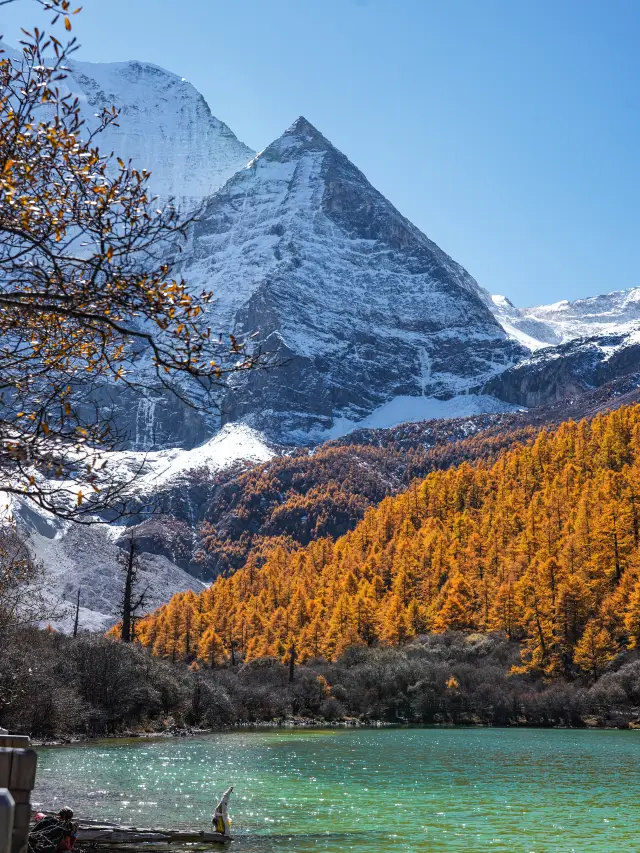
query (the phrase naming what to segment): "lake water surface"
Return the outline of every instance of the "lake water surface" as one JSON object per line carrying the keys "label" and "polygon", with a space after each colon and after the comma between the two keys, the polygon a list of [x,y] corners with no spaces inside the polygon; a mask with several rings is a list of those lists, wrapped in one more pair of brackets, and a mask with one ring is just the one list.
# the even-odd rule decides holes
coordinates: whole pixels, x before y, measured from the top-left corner
{"label": "lake water surface", "polygon": [[39,751],[38,781],[34,801],[47,808],[69,805],[81,816],[155,827],[207,827],[216,797],[230,784],[237,786],[230,809],[236,841],[230,846],[233,853],[319,853],[397,851],[404,853],[614,853],[640,850],[640,732],[503,729],[393,729],[389,730],[285,730],[223,733],[194,739],[117,741]]}

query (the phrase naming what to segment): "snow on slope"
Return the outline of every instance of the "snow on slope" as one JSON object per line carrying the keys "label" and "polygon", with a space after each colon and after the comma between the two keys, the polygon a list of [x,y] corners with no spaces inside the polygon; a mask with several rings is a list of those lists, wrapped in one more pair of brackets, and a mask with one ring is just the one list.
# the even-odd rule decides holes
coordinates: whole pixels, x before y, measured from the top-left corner
{"label": "snow on slope", "polygon": [[489,305],[495,316],[509,336],[531,351],[547,346],[555,345],[560,342],[555,333],[550,327],[534,318],[526,317],[523,310],[517,308],[505,297],[501,295],[491,295],[491,301]]}
{"label": "snow on slope", "polygon": [[254,152],[236,138],[228,126],[214,116],[202,95],[183,78],[155,65],[134,61],[119,63],[94,63],[72,61],[68,87],[79,96],[83,112],[90,127],[95,124],[94,114],[114,104],[119,110],[118,127],[109,127],[97,138],[101,151],[113,150],[123,159],[132,158],[137,169],[145,168],[152,172],[151,184],[154,191],[163,197],[174,197],[187,206],[199,203],[222,185],[254,156]]}
{"label": "snow on slope", "polygon": [[624,334],[640,327],[640,287],[573,301],[563,300],[553,304],[521,309],[516,308],[505,296],[491,296],[493,313],[508,334],[533,351],[542,347],[559,345],[578,338],[600,335]]}
{"label": "snow on slope", "polygon": [[160,491],[167,488],[193,471],[206,471],[210,474],[241,461],[262,462],[272,458],[276,452],[258,432],[243,424],[228,424],[211,439],[198,447],[188,450],[174,448],[146,453],[133,451],[114,452],[102,455],[107,465],[115,474],[125,477],[135,475],[134,489],[136,494],[142,495]]}
{"label": "snow on slope", "polygon": [[323,441],[342,437],[351,431],[365,429],[384,429],[398,426],[403,423],[437,419],[458,418],[481,414],[511,412],[520,408],[488,395],[460,395],[444,400],[431,397],[398,396],[376,409],[365,419],[356,423],[347,419],[337,419],[331,429],[321,437]]}
{"label": "snow on slope", "polygon": [[640,326],[640,287],[573,301],[563,300],[553,304],[525,310],[527,314],[549,325],[564,342],[580,337],[626,333]]}

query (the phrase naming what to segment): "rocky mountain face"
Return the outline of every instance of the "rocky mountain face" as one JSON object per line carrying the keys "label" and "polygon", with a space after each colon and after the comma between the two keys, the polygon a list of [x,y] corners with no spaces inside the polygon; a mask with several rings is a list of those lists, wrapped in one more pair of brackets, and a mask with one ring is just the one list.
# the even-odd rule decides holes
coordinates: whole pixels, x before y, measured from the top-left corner
{"label": "rocky mountain face", "polygon": [[[95,129],[98,114],[114,105],[119,112],[118,119],[95,138],[95,143],[103,153],[113,152],[124,160],[131,159],[137,168],[150,170],[150,187],[160,198],[160,203],[172,198],[186,213],[191,213],[255,156],[255,152],[239,140],[226,124],[213,115],[203,96],[182,77],[152,64],[138,61],[103,63],[70,61],[67,76],[59,86],[78,98],[86,128]],[[106,386],[86,401],[90,419],[97,403],[117,423],[122,447],[134,450],[155,450],[176,447],[192,448],[211,438],[219,424],[219,417],[207,417],[180,403],[174,395],[150,388],[144,395],[118,387]],[[1,42],[2,53],[14,61],[20,61],[20,52]]]}
{"label": "rocky mountain face", "polygon": [[[198,207],[233,175],[255,156],[255,152],[238,140],[229,127],[213,115],[203,96],[184,78],[152,64],[135,61],[116,63],[94,63],[73,61],[65,84],[79,99],[87,127],[95,127],[95,114],[114,105],[119,111],[117,124],[109,126],[95,140],[103,152],[113,151],[122,158],[132,160],[136,167],[149,169],[151,189],[164,200],[172,198],[184,209],[190,211]],[[151,388],[144,394],[131,393],[128,389],[105,387],[97,401],[108,415],[113,416],[123,437],[122,446],[135,451],[152,451],[174,447],[193,448],[210,439],[217,426],[216,416],[207,417],[180,402],[174,395]]]}
{"label": "rocky mountain face", "polygon": [[302,117],[209,200],[186,252],[183,275],[197,287],[205,285],[218,295],[210,317],[213,328],[255,341],[280,364],[277,369],[246,374],[233,383],[223,402],[222,422],[242,420],[284,444],[309,444],[346,430],[395,398],[451,398],[460,395],[521,359],[524,350],[507,336],[486,305],[481,290],[472,277],[408,221],[366,180],[365,176]]}
{"label": "rocky mountain face", "polygon": [[278,369],[250,374],[233,384],[220,403],[221,416],[199,416],[163,392],[152,390],[139,396],[106,388],[99,403],[114,415],[127,448],[141,450],[198,446],[226,423],[241,421],[262,430],[270,439],[287,444],[310,443],[344,433],[383,406],[394,405],[383,421],[397,422],[418,412],[424,417],[451,410],[426,406],[425,401],[454,399],[453,415],[506,408],[493,400],[465,399],[468,389],[517,361],[524,353],[495,320],[473,278],[409,222],[367,182],[366,178],[306,120],[300,119],[257,157],[212,113],[202,96],[185,79],[146,62],[105,63],[72,62],[66,85],[79,98],[89,128],[103,107],[117,106],[119,122],[97,137],[100,147],[151,171],[151,188],[163,198],[175,197],[187,209],[206,203],[183,256],[181,270],[195,290],[212,289],[217,298],[208,318],[214,331],[250,338],[271,356]]}
{"label": "rocky mountain face", "polygon": [[491,394],[506,402],[532,408],[566,400],[580,395],[590,389],[597,388],[620,378],[636,373],[640,367],[640,330],[630,332],[596,336],[588,338],[577,338],[559,346],[540,349],[529,358],[494,378],[481,389],[483,393]]}

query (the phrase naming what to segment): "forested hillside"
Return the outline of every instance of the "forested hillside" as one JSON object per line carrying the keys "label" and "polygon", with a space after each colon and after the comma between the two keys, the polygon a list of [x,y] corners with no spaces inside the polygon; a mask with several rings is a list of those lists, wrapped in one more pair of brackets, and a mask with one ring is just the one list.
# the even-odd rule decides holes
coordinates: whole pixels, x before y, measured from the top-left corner
{"label": "forested hillside", "polygon": [[196,658],[213,665],[233,651],[247,659],[270,655],[284,656],[294,642],[299,660],[320,656],[333,659],[350,646],[401,643],[424,632],[501,630],[522,643],[522,668],[554,675],[582,670],[596,677],[619,650],[634,646],[640,634],[639,530],[640,406],[631,406],[579,423],[569,421],[552,432],[542,430],[532,444],[515,446],[491,462],[464,463],[447,471],[436,471],[367,512],[358,527],[333,543],[324,538],[296,551],[277,546],[261,566],[253,555],[231,578],[220,578],[203,594],[182,593],[139,625],[138,638],[162,657]]}
{"label": "forested hillside", "polygon": [[[491,460],[515,442],[532,442],[542,426],[557,425],[570,417],[578,419],[639,400],[640,375],[634,374],[569,400],[528,411],[409,423],[386,429],[359,430],[310,451],[299,451],[244,470],[226,470],[216,476],[203,501],[200,479],[192,477],[193,486],[180,496],[188,508],[203,506],[200,517],[203,522],[193,547],[192,571],[204,577],[213,578],[242,568],[250,552],[265,554],[278,542],[289,548],[324,537],[335,539],[354,528],[369,507],[406,489],[412,480],[465,461]],[[164,535],[166,552],[175,553],[175,536]],[[147,527],[157,532],[159,525],[153,520],[142,525],[137,533],[144,535]]]}
{"label": "forested hillside", "polygon": [[345,440],[330,442],[311,452],[301,451],[274,459],[241,472],[230,471],[219,474],[206,508],[200,534],[198,560],[205,576],[213,577],[234,571],[244,565],[249,554],[265,554],[278,543],[290,548],[324,537],[335,539],[354,528],[368,508],[405,489],[413,479],[466,460],[491,459],[515,441],[533,441],[538,430],[521,422],[518,415],[481,415],[476,417],[406,424],[390,429],[355,433]]}

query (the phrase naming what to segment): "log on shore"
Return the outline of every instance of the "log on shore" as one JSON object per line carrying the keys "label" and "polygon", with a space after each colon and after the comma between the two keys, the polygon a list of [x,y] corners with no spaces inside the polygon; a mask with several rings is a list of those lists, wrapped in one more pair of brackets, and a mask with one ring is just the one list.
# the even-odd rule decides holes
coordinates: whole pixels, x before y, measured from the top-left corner
{"label": "log on shore", "polygon": [[231,836],[212,831],[184,830],[156,830],[107,824],[103,824],[96,822],[80,821],[77,833],[77,840],[79,845],[85,844],[110,846],[144,844],[161,845],[175,843],[196,843],[200,844],[223,843],[233,840]]}

